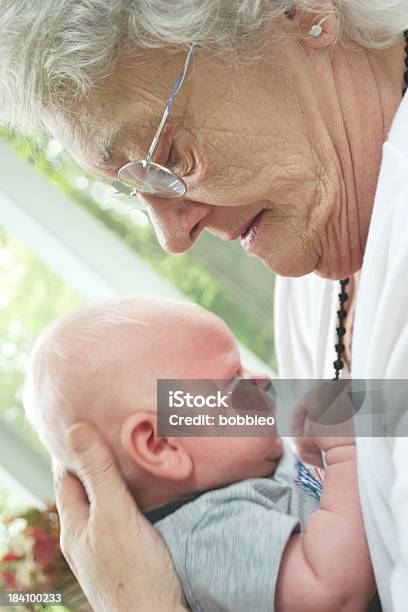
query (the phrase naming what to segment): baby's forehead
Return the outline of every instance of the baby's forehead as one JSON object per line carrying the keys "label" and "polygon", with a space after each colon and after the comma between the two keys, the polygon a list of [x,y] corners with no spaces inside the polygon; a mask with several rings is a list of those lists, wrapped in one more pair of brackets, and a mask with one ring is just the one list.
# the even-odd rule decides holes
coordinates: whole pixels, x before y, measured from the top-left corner
{"label": "baby's forehead", "polygon": [[[212,313],[194,304],[156,298],[141,297],[113,300],[81,309],[56,323],[43,337],[40,348],[40,371],[48,389],[55,398],[53,390],[60,395],[60,402],[53,402],[56,412],[65,420],[72,418],[79,419],[86,417],[81,406],[89,409],[96,399],[102,400],[118,392],[119,385],[146,393],[151,390],[147,379],[157,377],[162,370],[165,379],[171,370],[178,377],[188,377],[190,361],[201,362],[206,359],[218,361],[227,357],[235,360],[238,349],[234,337],[225,323]],[[104,419],[104,411],[98,410],[99,418]],[[216,372],[217,377],[224,377],[223,373]],[[59,420],[53,426],[58,430]]]}

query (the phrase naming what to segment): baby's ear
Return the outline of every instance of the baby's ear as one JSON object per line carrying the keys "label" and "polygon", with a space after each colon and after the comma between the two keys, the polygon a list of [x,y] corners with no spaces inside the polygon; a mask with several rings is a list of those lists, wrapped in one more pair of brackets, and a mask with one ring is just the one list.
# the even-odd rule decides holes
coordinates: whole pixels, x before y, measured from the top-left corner
{"label": "baby's ear", "polygon": [[182,439],[174,438],[162,438],[157,435],[157,417],[155,412],[149,411],[138,411],[128,417],[122,425],[120,437],[122,446],[127,455],[143,470],[156,477],[171,480],[184,480],[190,477],[193,471],[193,464],[190,456],[181,443]]}

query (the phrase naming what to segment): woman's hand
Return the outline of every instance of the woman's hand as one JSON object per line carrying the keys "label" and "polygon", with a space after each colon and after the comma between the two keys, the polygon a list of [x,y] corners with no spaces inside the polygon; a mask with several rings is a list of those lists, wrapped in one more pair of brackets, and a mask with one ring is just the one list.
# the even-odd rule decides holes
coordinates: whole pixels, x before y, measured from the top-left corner
{"label": "woman's hand", "polygon": [[78,478],[56,467],[55,474],[56,500],[61,522],[61,548],[91,605],[98,612],[156,612],[186,610],[181,586],[164,543],[160,536],[139,511],[120,475],[110,451],[93,427],[85,423],[79,423],[71,427],[67,435],[76,461]]}

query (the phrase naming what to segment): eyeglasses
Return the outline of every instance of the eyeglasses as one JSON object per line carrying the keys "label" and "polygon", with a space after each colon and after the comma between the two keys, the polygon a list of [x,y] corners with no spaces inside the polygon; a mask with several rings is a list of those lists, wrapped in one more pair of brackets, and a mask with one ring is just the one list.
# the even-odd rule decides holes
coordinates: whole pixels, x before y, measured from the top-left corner
{"label": "eyeglasses", "polygon": [[190,48],[187,55],[183,70],[175,84],[157,130],[145,159],[128,162],[118,170],[118,181],[126,186],[131,190],[129,194],[118,193],[118,197],[133,198],[139,193],[162,198],[179,198],[184,196],[187,190],[185,182],[178,176],[168,168],[152,161],[152,158],[156,150],[159,140],[161,134],[171,111],[176,96],[183,84],[193,57],[197,45],[193,44]]}

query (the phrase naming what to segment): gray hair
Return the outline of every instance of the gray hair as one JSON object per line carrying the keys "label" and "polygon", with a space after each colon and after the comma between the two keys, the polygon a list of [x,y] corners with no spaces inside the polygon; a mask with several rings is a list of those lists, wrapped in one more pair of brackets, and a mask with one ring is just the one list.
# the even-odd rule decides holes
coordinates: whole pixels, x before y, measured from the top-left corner
{"label": "gray hair", "polygon": [[[27,133],[34,133],[41,125],[41,115],[45,110],[68,110],[70,100],[93,91],[114,72],[119,50],[125,42],[139,49],[167,47],[184,47],[194,42],[212,48],[220,55],[226,57],[236,52],[238,47],[245,48],[248,56],[255,56],[273,20],[297,8],[318,12],[328,4],[320,0],[0,0],[0,122],[15,127]],[[341,34],[360,45],[374,47],[391,46],[408,24],[407,0],[334,0],[341,27]]]}

